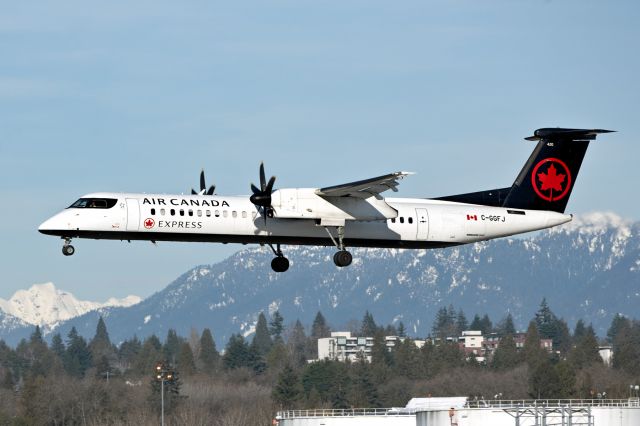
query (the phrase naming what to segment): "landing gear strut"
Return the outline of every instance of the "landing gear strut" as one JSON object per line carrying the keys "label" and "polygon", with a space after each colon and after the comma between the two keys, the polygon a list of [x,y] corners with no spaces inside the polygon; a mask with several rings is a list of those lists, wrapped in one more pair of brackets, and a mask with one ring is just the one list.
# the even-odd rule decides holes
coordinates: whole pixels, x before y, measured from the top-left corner
{"label": "landing gear strut", "polygon": [[74,254],[75,252],[75,248],[70,244],[71,242],[71,238],[64,238],[65,242],[62,248],[62,253],[66,256],[70,256]]}
{"label": "landing gear strut", "polygon": [[338,248],[338,252],[335,253],[333,259],[335,265],[339,267],[344,267],[349,266],[352,262],[352,256],[350,252],[346,250],[343,240],[344,238],[344,226],[337,226],[338,236],[338,240],[337,242],[328,227],[325,227],[326,230],[334,244]]}
{"label": "landing gear strut", "polygon": [[276,257],[272,260],[271,265],[273,271],[280,273],[288,270],[289,266],[289,261],[283,254],[281,250],[280,244],[277,244],[275,250],[272,244],[268,244],[274,253]]}

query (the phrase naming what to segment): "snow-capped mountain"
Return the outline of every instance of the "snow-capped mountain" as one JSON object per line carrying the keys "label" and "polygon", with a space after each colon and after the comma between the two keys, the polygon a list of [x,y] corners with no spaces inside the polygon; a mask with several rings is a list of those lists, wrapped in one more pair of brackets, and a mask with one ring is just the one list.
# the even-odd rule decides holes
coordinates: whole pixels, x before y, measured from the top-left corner
{"label": "snow-capped mountain", "polygon": [[90,312],[63,323],[55,330],[64,336],[73,325],[87,338],[94,336],[98,316],[103,315],[113,341],[118,342],[136,335],[143,338],[153,333],[164,339],[169,328],[175,328],[180,335],[188,336],[192,327],[200,331],[206,326],[211,329],[219,347],[223,347],[232,333],[251,333],[259,312],[273,313],[278,308],[288,324],[298,319],[309,326],[319,309],[335,329],[344,329],[353,320],[361,320],[367,309],[379,324],[403,322],[412,336],[429,335],[435,314],[440,307],[451,304],[464,310],[469,320],[476,314],[488,313],[495,323],[511,312],[519,329],[524,329],[545,296],[555,314],[566,319],[572,327],[579,318],[593,323],[599,335],[604,336],[613,316],[617,312],[633,317],[640,317],[640,222],[630,222],[610,213],[596,213],[576,218],[572,223],[524,238],[503,239],[440,250],[354,249],[354,263],[348,268],[339,269],[332,264],[333,248],[283,247],[291,262],[291,268],[284,274],[275,274],[269,267],[273,255],[268,249],[256,247],[240,251],[220,263],[195,267],[178,278],[163,290],[131,307],[108,308]]}
{"label": "snow-capped mountain", "polygon": [[59,323],[95,310],[108,307],[127,307],[132,306],[141,301],[140,297],[131,295],[121,299],[111,298],[104,303],[78,300],[73,294],[57,289],[51,282],[43,284],[36,284],[26,290],[19,290],[8,300],[0,299],[0,310],[4,313],[6,318],[15,318],[26,324],[38,325],[48,330],[54,329]]}
{"label": "snow-capped mountain", "polygon": [[[572,223],[522,239],[503,239],[441,250],[354,249],[354,264],[344,269],[335,268],[331,260],[333,249],[313,247],[284,247],[291,262],[291,269],[283,274],[272,273],[269,265],[273,254],[266,248],[245,249],[217,264],[198,266],[179,277],[166,288],[138,304],[128,308],[115,308],[102,311],[111,335],[116,342],[133,336],[144,337],[154,333],[164,339],[169,328],[175,328],[181,335],[188,335],[192,327],[211,329],[219,345],[224,345],[232,333],[250,333],[260,311],[271,313],[278,309],[289,324],[299,319],[308,326],[319,309],[335,328],[344,328],[351,320],[360,320],[368,309],[378,323],[385,324],[402,321],[413,336],[429,335],[435,313],[441,306],[451,304],[464,310],[470,320],[473,315],[488,313],[495,323],[511,311],[518,327],[524,329],[545,296],[556,314],[566,319],[571,326],[580,318],[593,323],[600,335],[604,335],[613,315],[618,312],[637,318],[640,299],[640,223],[628,221],[610,213],[596,213],[576,218]],[[73,325],[88,338],[94,335],[98,314],[94,312],[70,320],[57,330],[64,334]]]}

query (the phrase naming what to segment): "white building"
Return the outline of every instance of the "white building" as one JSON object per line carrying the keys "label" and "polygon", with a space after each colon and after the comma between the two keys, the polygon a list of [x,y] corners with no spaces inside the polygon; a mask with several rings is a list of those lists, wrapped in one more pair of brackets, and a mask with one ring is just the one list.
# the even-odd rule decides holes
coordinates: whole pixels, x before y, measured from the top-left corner
{"label": "white building", "polygon": [[[371,362],[371,353],[374,337],[359,337],[351,336],[351,332],[332,332],[330,337],[318,339],[318,360],[322,360],[327,359],[341,361],[357,361],[359,356],[364,356],[367,361]],[[396,336],[385,336],[386,347],[390,350],[400,342],[404,341],[404,338]],[[414,340],[417,347],[421,348],[425,344],[425,340]]]}

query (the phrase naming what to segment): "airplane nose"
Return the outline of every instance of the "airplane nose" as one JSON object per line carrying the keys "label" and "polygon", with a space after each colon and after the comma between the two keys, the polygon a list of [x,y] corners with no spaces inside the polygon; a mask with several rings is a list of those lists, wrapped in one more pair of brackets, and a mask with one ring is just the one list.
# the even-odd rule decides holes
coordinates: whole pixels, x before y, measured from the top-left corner
{"label": "airplane nose", "polygon": [[43,234],[48,235],[59,235],[64,229],[61,222],[60,213],[50,218],[45,221],[38,227],[38,231]]}

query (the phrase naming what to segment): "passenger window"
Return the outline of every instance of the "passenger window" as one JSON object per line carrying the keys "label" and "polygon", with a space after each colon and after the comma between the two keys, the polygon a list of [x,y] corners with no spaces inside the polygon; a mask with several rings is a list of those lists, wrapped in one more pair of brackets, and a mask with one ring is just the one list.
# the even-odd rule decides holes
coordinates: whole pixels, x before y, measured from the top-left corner
{"label": "passenger window", "polygon": [[237,217],[237,213],[236,211],[232,211],[232,217],[235,218]]}
{"label": "passenger window", "polygon": [[247,217],[247,213],[246,211],[242,211],[242,218],[246,218]]}
{"label": "passenger window", "polygon": [[224,218],[228,217],[228,211],[224,210],[223,213],[223,217],[226,217]]}
{"label": "passenger window", "polygon": [[404,217],[400,217],[400,223],[403,224],[404,222]]}
{"label": "passenger window", "polygon": [[202,217],[202,212],[201,210],[197,210],[197,215],[198,217]]}
{"label": "passenger window", "polygon": [[210,210],[206,210],[206,215],[207,217],[211,217],[211,212]]}
{"label": "passenger window", "polygon": [[394,218],[392,218],[391,221],[392,223],[396,223],[396,219]]}
{"label": "passenger window", "polygon": [[191,216],[189,217],[193,216],[194,212],[193,214],[193,210],[189,209],[188,212],[188,216]]}
{"label": "passenger window", "polygon": [[220,213],[219,210],[216,210],[214,213],[215,217],[220,217]]}
{"label": "passenger window", "polygon": [[163,208],[161,209],[160,210],[160,214],[164,216],[165,214],[165,209]]}
{"label": "passenger window", "polygon": [[413,218],[411,217],[408,218],[408,223],[412,224],[413,222]]}
{"label": "passenger window", "polygon": [[151,215],[155,215],[155,208],[152,208],[151,211]]}
{"label": "passenger window", "polygon": [[180,209],[179,212],[180,216],[184,216],[185,213],[183,209]]}
{"label": "passenger window", "polygon": [[175,215],[175,209],[171,209],[170,211],[170,215],[173,216]]}

